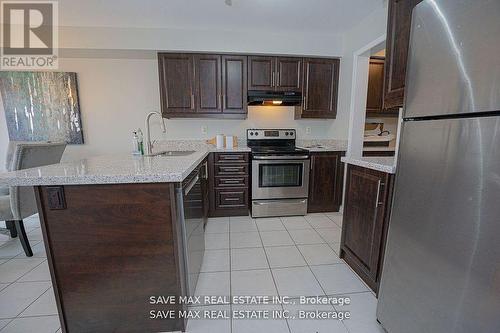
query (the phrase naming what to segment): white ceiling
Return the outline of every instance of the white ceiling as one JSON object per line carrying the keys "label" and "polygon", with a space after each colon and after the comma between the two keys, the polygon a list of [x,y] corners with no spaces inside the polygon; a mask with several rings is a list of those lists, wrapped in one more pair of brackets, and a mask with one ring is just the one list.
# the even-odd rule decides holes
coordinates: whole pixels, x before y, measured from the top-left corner
{"label": "white ceiling", "polygon": [[227,6],[223,0],[59,0],[59,25],[66,26],[118,27],[198,29],[207,29],[249,31],[254,30],[264,31],[308,33],[313,32],[325,34],[341,33],[349,29],[376,9],[384,6],[384,0],[232,0],[232,6]]}

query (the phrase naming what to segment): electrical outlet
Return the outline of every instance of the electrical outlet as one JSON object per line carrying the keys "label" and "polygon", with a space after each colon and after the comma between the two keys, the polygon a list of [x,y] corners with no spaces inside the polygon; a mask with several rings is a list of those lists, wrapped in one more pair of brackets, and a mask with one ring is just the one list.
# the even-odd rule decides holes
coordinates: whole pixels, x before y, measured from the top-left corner
{"label": "electrical outlet", "polygon": [[306,127],[306,134],[311,134],[311,127]]}
{"label": "electrical outlet", "polygon": [[203,134],[207,134],[208,130],[207,126],[202,126],[201,129],[201,133]]}

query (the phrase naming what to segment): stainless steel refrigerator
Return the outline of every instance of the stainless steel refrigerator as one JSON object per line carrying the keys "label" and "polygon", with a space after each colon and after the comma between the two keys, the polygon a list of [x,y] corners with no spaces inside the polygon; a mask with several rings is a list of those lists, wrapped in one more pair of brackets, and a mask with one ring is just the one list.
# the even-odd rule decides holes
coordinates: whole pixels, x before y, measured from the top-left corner
{"label": "stainless steel refrigerator", "polygon": [[389,333],[485,333],[500,332],[500,0],[424,0],[413,11],[405,105],[392,214],[389,229],[377,311],[377,318]]}

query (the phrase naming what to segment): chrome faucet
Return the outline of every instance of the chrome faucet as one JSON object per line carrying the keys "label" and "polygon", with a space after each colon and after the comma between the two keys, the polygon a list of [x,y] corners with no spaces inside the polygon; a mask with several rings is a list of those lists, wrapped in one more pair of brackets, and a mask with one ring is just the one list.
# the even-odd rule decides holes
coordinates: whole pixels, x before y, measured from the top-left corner
{"label": "chrome faucet", "polygon": [[166,128],[165,124],[164,119],[160,113],[156,112],[153,111],[148,114],[146,118],[145,124],[146,134],[146,152],[145,156],[152,156],[153,144],[151,141],[150,128],[150,120],[151,116],[155,115],[155,114],[159,116],[161,119],[162,132],[166,134]]}

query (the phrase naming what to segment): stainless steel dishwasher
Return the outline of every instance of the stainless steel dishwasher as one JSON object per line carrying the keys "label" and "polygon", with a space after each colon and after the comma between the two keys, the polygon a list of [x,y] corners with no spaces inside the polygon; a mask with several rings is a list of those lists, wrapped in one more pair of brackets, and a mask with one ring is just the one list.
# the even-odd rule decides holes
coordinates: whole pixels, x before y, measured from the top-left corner
{"label": "stainless steel dishwasher", "polygon": [[178,203],[179,201],[180,224],[182,228],[182,235],[184,258],[187,293],[190,296],[194,295],[203,260],[205,249],[205,240],[204,236],[205,226],[202,185],[202,178],[203,168],[198,168],[190,174],[182,184],[182,187],[176,188]]}

